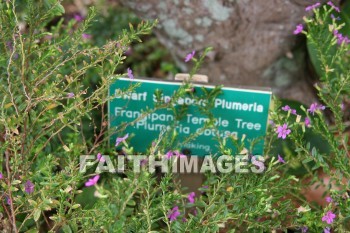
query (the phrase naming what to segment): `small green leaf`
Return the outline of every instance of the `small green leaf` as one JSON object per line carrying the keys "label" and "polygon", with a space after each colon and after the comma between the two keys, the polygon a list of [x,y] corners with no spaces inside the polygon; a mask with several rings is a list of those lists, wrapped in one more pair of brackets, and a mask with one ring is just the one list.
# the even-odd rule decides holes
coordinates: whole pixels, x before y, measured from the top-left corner
{"label": "small green leaf", "polygon": [[301,162],[304,164],[308,163],[314,160],[313,159],[312,157],[309,157],[305,159]]}
{"label": "small green leaf", "polygon": [[20,184],[22,182],[19,180],[14,180],[14,182],[13,180],[11,184],[14,185]]}
{"label": "small green leaf", "polygon": [[80,207],[82,205],[78,204],[73,204],[75,205],[72,205],[71,209],[72,207],[72,209],[76,209]]}
{"label": "small green leaf", "polygon": [[37,222],[39,219],[41,214],[41,210],[40,209],[36,209],[34,212],[33,217],[34,215],[34,220]]}
{"label": "small green leaf", "polygon": [[72,233],[72,231],[69,225],[64,225],[62,228],[63,232],[66,233]]}

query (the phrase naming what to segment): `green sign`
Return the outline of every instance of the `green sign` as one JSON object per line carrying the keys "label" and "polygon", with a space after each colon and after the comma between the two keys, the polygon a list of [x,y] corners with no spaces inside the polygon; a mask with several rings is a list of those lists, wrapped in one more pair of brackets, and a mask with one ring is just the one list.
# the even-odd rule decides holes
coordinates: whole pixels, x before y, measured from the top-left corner
{"label": "green sign", "polygon": [[[245,137],[245,142],[250,139],[261,138],[251,153],[262,155],[264,143],[263,138],[266,132],[268,117],[268,113],[271,97],[271,92],[267,91],[232,88],[222,88],[222,94],[219,94],[214,101],[214,107],[211,112],[217,120],[215,123],[217,130],[211,129],[207,129],[203,131],[203,127],[208,118],[201,113],[198,108],[198,100],[197,105],[193,104],[194,100],[190,97],[179,98],[176,104],[179,106],[186,104],[188,107],[186,112],[181,119],[177,121],[176,128],[181,149],[189,151],[191,155],[203,156],[218,153],[218,143],[216,139],[218,134],[222,137],[232,136],[239,139]],[[120,130],[120,126],[133,122],[126,127],[124,131],[112,136],[111,141],[113,146],[117,137],[123,136],[127,133],[132,136],[130,142],[135,151],[145,153],[155,139],[158,139],[160,134],[167,130],[176,121],[172,109],[160,109],[147,115],[143,115],[145,110],[155,108],[157,99],[155,96],[156,90],[161,90],[161,97],[166,103],[178,88],[183,84],[179,82],[168,82],[136,79],[120,78],[110,86],[109,96],[116,97],[109,102],[109,123],[110,129]],[[199,96],[203,96],[203,92],[202,87],[209,91],[215,86],[193,84],[195,89],[194,94]],[[186,139],[192,134],[198,132],[199,136],[192,141],[186,143]],[[131,86],[137,84],[131,93],[125,93]],[[235,147],[231,149],[237,153]]]}

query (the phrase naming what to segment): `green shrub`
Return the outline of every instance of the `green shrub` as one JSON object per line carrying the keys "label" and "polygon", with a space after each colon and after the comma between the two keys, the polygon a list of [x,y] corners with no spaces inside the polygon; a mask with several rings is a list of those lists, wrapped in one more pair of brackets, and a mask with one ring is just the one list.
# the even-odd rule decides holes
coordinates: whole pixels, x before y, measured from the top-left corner
{"label": "green shrub", "polygon": [[[0,230],[8,232],[217,232],[223,227],[229,232],[257,232],[293,229],[299,231],[319,232],[328,227],[340,232],[349,231],[349,152],[347,125],[344,119],[343,102],[349,99],[350,87],[348,61],[349,46],[346,42],[337,44],[340,35],[333,31],[339,28],[336,18],[326,23],[335,6],[325,5],[321,11],[315,7],[315,18],[305,18],[308,32],[304,31],[319,60],[321,79],[317,87],[320,99],[326,107],[315,103],[307,109],[304,105],[296,110],[287,106],[281,107],[277,100],[271,113],[272,123],[266,138],[265,171],[261,174],[206,173],[206,182],[197,194],[189,193],[179,185],[178,178],[171,173],[155,175],[145,168],[136,173],[130,169],[132,161],[128,162],[124,173],[95,173],[98,157],[85,173],[80,172],[80,156],[102,153],[114,156],[118,153],[108,145],[108,133],[116,133],[108,130],[106,107],[108,85],[125,74],[118,74],[118,68],[126,59],[125,53],[131,43],[137,42],[142,35],[149,33],[156,23],[140,22],[135,28],[131,23],[129,30],[123,30],[121,34],[94,47],[86,33],[93,21],[96,11],[92,8],[87,18],[82,23],[61,20],[53,26],[49,26],[54,18],[62,15],[65,11],[58,0],[27,1],[16,8],[17,1],[1,1],[0,6],[0,76],[0,149],[2,168],[0,175],[0,188],[1,201]],[[318,175],[321,168],[339,188],[328,187],[328,205],[324,208],[307,201],[301,193],[303,187],[321,179]],[[156,140],[149,150],[149,155],[162,157],[170,147],[174,151],[180,149],[171,147],[177,131],[171,130]],[[191,82],[184,82],[183,86],[176,92],[169,103],[161,102],[157,108],[172,108],[175,114],[181,115],[186,109],[174,108],[172,103],[192,90]],[[210,119],[205,128],[213,127],[214,118],[209,108],[202,108],[201,112]],[[208,50],[193,60],[195,64],[192,74],[197,72]],[[120,139],[125,154],[136,153],[126,139]],[[230,153],[233,149],[226,146],[225,139],[218,138],[222,154]],[[221,91],[218,87],[204,97],[211,103]],[[302,166],[307,175],[298,177],[292,174],[291,169]],[[244,149],[244,139],[233,139],[237,152]],[[284,150],[277,155],[281,142],[289,144],[292,150]],[[88,81],[94,76],[93,87]],[[195,133],[188,140],[196,139]],[[337,51],[331,56],[328,51]],[[301,33],[300,25],[296,33]],[[326,119],[324,111],[329,113]],[[96,115],[102,118],[96,121]],[[317,137],[319,141],[311,140]]]}

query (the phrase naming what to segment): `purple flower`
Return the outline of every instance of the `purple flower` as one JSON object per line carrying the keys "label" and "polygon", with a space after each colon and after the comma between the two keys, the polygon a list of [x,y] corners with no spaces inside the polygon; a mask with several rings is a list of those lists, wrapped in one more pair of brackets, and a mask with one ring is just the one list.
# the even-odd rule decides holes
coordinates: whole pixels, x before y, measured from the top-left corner
{"label": "purple flower", "polygon": [[209,188],[210,187],[206,185],[201,187],[202,190],[200,190],[203,195]]}
{"label": "purple flower", "polygon": [[285,105],[285,106],[281,108],[281,109],[285,111],[289,111],[291,109],[289,105]]}
{"label": "purple flower", "polygon": [[182,222],[187,222],[188,221],[184,216],[182,219]]}
{"label": "purple flower", "polygon": [[348,44],[350,43],[350,39],[346,36],[343,36],[340,32],[339,34],[338,30],[334,30],[333,33],[333,35],[337,38],[337,42],[339,45],[344,44],[342,43]]}
{"label": "purple flower", "polygon": [[308,227],[307,226],[303,226],[301,229],[301,231],[302,233],[306,233],[308,231]]}
{"label": "purple flower", "polygon": [[311,123],[309,118],[307,117],[306,116],[304,122],[306,127],[311,127]]}
{"label": "purple flower", "polygon": [[175,156],[179,158],[186,158],[186,155],[182,154],[178,151],[174,151]]}
{"label": "purple flower", "polygon": [[321,5],[318,1],[317,3],[309,6],[305,8],[305,11],[310,11],[320,6]]}
{"label": "purple flower", "polygon": [[84,18],[81,14],[74,14],[74,19],[78,22],[82,22]]}
{"label": "purple flower", "polygon": [[336,17],[332,14],[331,13],[331,18],[337,21],[340,20],[342,19],[340,17]]}
{"label": "purple flower", "polygon": [[186,55],[185,62],[187,62],[191,60],[194,56],[195,55],[195,51],[193,50],[192,52]]}
{"label": "purple flower", "polygon": [[25,192],[29,194],[33,193],[34,191],[34,185],[29,179],[25,184],[24,188],[25,186]]}
{"label": "purple flower", "polygon": [[142,159],[140,162],[140,166],[142,167],[147,165],[148,161],[148,159]]}
{"label": "purple flower", "polygon": [[85,181],[85,185],[86,187],[93,186],[96,184],[97,184],[98,181],[100,177],[101,176],[97,175],[92,178],[90,178],[86,183]]}
{"label": "purple flower", "polygon": [[283,126],[278,126],[276,130],[276,131],[278,134],[278,138],[280,138],[285,139],[287,135],[289,135],[291,132],[290,128],[289,130],[287,124],[285,124],[287,123],[283,124]]}
{"label": "purple flower", "polygon": [[11,205],[12,202],[10,197],[7,196],[6,199],[6,203],[9,205]]}
{"label": "purple flower", "polygon": [[93,37],[89,34],[83,33],[82,36],[83,39],[90,39]]}
{"label": "purple flower", "polygon": [[197,216],[198,212],[197,209],[194,209],[192,212],[194,216]]}
{"label": "purple flower", "polygon": [[74,98],[75,96],[75,94],[71,92],[72,93],[67,93],[67,98]]}
{"label": "purple flower", "polygon": [[333,199],[329,196],[328,195],[325,199],[327,203],[329,203],[333,202]]}
{"label": "purple flower", "polygon": [[134,79],[134,76],[132,70],[129,68],[127,68],[127,75],[130,79]]}
{"label": "purple flower", "polygon": [[329,230],[332,230],[328,227],[326,227],[323,232],[326,233],[331,233],[331,231]]}
{"label": "purple flower", "polygon": [[180,214],[181,213],[177,210],[179,209],[178,206],[176,206],[170,211],[169,212],[167,216],[169,218],[170,222],[175,221]]}
{"label": "purple flower", "polygon": [[0,179],[3,179],[3,175],[0,171]]}
{"label": "purple flower", "polygon": [[283,157],[281,157],[278,153],[278,161],[281,163],[285,163],[285,159],[284,161]]}
{"label": "purple flower", "polygon": [[194,203],[195,201],[195,192],[191,192],[190,194],[189,192],[187,199],[188,197],[188,201],[191,203]]}
{"label": "purple flower", "polygon": [[116,148],[121,142],[123,142],[128,138],[129,134],[127,133],[124,137],[118,138],[116,140],[116,145],[115,143]]}
{"label": "purple flower", "polygon": [[11,41],[7,41],[6,44],[6,46],[12,53],[13,49],[13,45]]}
{"label": "purple flower", "polygon": [[179,158],[184,158],[187,156],[183,154],[181,154],[178,150],[174,151],[170,151],[172,150],[168,151],[165,155],[166,159],[170,159],[171,157],[175,156]]}
{"label": "purple flower", "polygon": [[315,111],[320,110],[324,110],[325,108],[325,106],[321,105],[316,104],[318,103],[315,103],[311,104],[309,109],[307,109],[307,112],[313,113],[311,114],[314,115]]}
{"label": "purple flower", "polygon": [[102,153],[98,153],[97,155],[97,159],[99,162],[103,162],[104,163],[106,161],[103,155],[100,154]]}
{"label": "purple flower", "polygon": [[295,109],[290,108],[290,106],[288,105],[286,105],[280,109],[284,110],[282,111],[289,111],[290,109],[291,113],[292,114],[297,115],[297,113]]}
{"label": "purple flower", "polygon": [[170,150],[170,151],[167,152],[165,156],[166,156],[167,159],[170,159],[174,154],[173,155],[173,151]]}
{"label": "purple flower", "polygon": [[133,52],[132,48],[130,47],[128,47],[124,53],[124,54],[128,56],[132,54]]}
{"label": "purple flower", "polygon": [[275,126],[275,124],[273,120],[269,120],[269,122],[268,122],[271,126]]}
{"label": "purple flower", "polygon": [[341,103],[340,106],[341,110],[344,110],[345,108],[345,107],[344,103]]}
{"label": "purple flower", "polygon": [[303,25],[302,24],[298,24],[296,27],[296,28],[293,33],[295,35],[300,34],[303,30]]}
{"label": "purple flower", "polygon": [[333,4],[333,2],[329,1],[328,0],[327,5],[328,5],[332,7],[335,11],[340,12],[340,9]]}
{"label": "purple flower", "polygon": [[322,218],[323,223],[324,222],[328,222],[326,223],[329,224],[333,223],[334,219],[336,216],[332,211],[328,211]]}

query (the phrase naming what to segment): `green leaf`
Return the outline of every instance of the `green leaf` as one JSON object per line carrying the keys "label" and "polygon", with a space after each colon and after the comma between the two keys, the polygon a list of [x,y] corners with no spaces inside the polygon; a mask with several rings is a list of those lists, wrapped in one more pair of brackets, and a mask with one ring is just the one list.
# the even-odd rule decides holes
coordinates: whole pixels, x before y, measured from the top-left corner
{"label": "green leaf", "polygon": [[69,225],[64,225],[62,228],[63,232],[66,233],[72,233],[72,231]]}
{"label": "green leaf", "polygon": [[20,184],[22,182],[19,180],[14,180],[14,182],[13,180],[11,184],[14,185]]}
{"label": "green leaf", "polygon": [[308,163],[314,160],[313,159],[312,157],[309,157],[305,159],[301,162],[304,164]]}
{"label": "green leaf", "polygon": [[39,219],[41,214],[41,210],[40,209],[36,209],[34,212],[33,217],[34,215],[34,220],[37,222]]}

